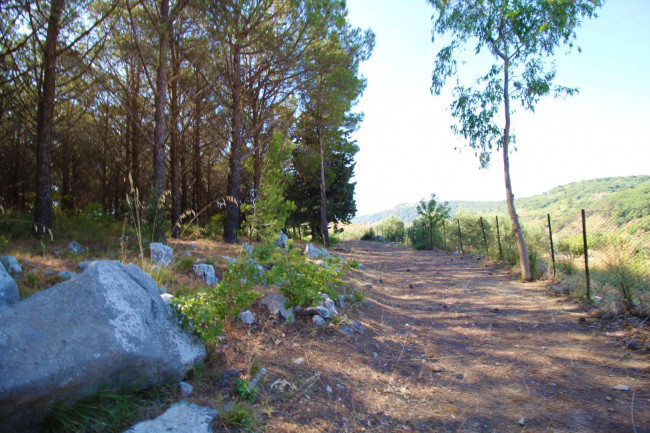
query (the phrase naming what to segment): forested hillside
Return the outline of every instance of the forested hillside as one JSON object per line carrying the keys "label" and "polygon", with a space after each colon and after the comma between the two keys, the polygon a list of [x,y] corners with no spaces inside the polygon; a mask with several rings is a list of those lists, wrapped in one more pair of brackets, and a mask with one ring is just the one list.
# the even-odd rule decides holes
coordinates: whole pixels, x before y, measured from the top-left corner
{"label": "forested hillside", "polygon": [[[316,237],[326,236],[328,223],[347,221],[354,215],[353,157],[359,149],[350,137],[362,116],[352,111],[366,84],[358,72],[359,64],[371,55],[375,35],[349,25],[345,2],[300,0],[284,2],[269,0],[183,1],[126,1],[96,0],[69,3],[60,0],[44,3],[12,0],[1,3],[0,36],[0,204],[6,212],[21,212],[20,219],[33,219],[35,232],[42,234],[52,228],[53,214],[76,215],[85,209],[121,220],[137,207],[158,240],[167,232],[177,237],[181,225],[191,221],[212,225],[227,242],[235,242],[241,227],[255,227],[259,202],[275,194],[290,195],[296,205],[279,213],[292,224],[308,226]],[[269,154],[275,142],[284,158],[271,161]],[[265,178],[270,169],[281,169],[287,177]]]}
{"label": "forested hillside", "polygon": [[[522,218],[532,220],[544,218],[547,213],[558,216],[578,213],[583,208],[595,211],[611,211],[612,220],[617,224],[622,225],[633,221],[637,224],[642,223],[650,230],[650,176],[623,177],[602,178],[582,181],[556,187],[543,194],[531,197],[516,199],[517,209]],[[416,203],[398,205],[388,210],[375,214],[358,216],[352,221],[359,224],[373,224],[393,215],[410,224],[417,216]],[[453,201],[448,203],[453,217],[461,209],[484,215],[501,215],[506,214],[505,202]]]}

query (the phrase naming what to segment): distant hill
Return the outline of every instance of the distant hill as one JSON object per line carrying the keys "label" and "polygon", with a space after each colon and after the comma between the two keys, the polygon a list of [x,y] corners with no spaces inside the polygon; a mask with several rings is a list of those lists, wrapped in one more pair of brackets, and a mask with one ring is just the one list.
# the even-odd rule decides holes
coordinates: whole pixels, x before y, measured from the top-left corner
{"label": "distant hill", "polygon": [[[554,216],[559,216],[578,212],[583,208],[590,210],[610,211],[612,219],[620,226],[634,220],[643,220],[642,225],[650,227],[650,176],[632,176],[602,178],[582,181],[556,187],[540,195],[515,200],[517,211],[523,219],[535,220],[543,218],[548,213]],[[417,202],[408,204],[400,204],[388,210],[368,215],[361,215],[353,218],[354,223],[371,225],[393,215],[410,224],[417,216]],[[453,216],[460,208],[483,215],[502,215],[507,213],[505,201],[482,202],[478,201],[449,201]]]}

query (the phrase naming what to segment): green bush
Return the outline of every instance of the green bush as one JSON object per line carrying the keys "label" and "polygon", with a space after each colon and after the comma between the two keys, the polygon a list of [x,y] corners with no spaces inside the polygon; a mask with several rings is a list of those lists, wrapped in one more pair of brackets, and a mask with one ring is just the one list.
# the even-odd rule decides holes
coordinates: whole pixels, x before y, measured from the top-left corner
{"label": "green bush", "polygon": [[404,222],[392,214],[391,216],[386,219],[382,220],[376,227],[376,232],[380,235],[384,237],[388,242],[392,242],[403,243],[405,239],[405,227]]}

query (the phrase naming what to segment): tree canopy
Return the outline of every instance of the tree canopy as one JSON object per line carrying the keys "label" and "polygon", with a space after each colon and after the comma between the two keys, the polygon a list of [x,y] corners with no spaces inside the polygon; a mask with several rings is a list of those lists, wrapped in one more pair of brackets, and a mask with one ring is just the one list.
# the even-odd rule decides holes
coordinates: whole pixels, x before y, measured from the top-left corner
{"label": "tree canopy", "polygon": [[[460,50],[472,45],[475,56],[487,49],[493,60],[488,70],[469,86],[457,81],[453,91],[454,98],[450,110],[459,123],[451,126],[453,131],[467,140],[468,145],[476,152],[482,168],[489,165],[492,151],[502,151],[504,163],[504,175],[508,208],[519,251],[522,279],[530,281],[531,277],[528,255],[515,208],[509,170],[509,151],[514,138],[511,133],[511,101],[519,102],[524,109],[533,111],[540,98],[552,93],[557,96],[574,94],[578,89],[553,84],[556,74],[554,63],[550,60],[560,46],[573,47],[576,39],[576,31],[583,19],[592,17],[601,4],[601,0],[479,0],[470,2],[449,0],[429,0],[436,10],[433,19],[435,33],[450,35],[451,42],[439,50],[436,57],[431,89],[434,94],[440,94],[447,80],[458,74]],[[497,119],[504,115],[503,124]]]}

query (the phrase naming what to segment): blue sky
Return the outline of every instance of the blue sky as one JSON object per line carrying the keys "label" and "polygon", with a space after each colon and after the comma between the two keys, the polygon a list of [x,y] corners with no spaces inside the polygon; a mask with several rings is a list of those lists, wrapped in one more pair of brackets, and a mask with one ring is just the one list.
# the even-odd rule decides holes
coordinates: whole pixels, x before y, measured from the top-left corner
{"label": "blue sky", "polygon": [[[431,17],[433,10],[425,0],[348,0],[349,20],[357,27],[372,29],[377,37],[372,58],[361,66],[361,72],[368,80],[367,88],[356,109],[365,113],[365,119],[355,137],[360,148],[356,161],[356,198],[359,215],[387,209],[396,204],[417,201],[434,193],[443,200],[505,200],[501,154],[493,155],[491,169],[479,170],[478,159],[450,129],[453,119],[448,110],[451,99],[451,86],[447,87],[440,96],[432,96],[429,90],[435,55],[443,43],[431,43]],[[586,22],[577,30],[577,43],[583,52],[559,50],[555,59],[558,73],[556,83],[579,88],[580,94],[566,99],[545,98],[539,103],[534,114],[517,110],[511,123],[517,138],[517,151],[511,155],[511,173],[515,197],[525,197],[541,193],[558,185],[599,177],[650,174],[650,0],[610,0],[600,9],[598,18]],[[468,75],[481,70],[479,62],[469,61],[465,66]]]}

